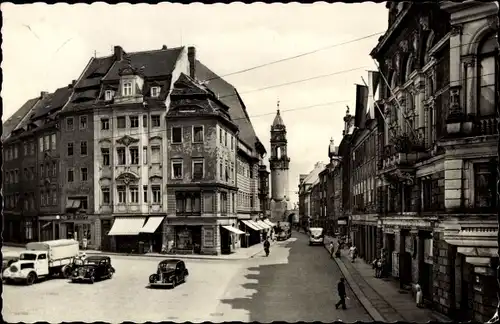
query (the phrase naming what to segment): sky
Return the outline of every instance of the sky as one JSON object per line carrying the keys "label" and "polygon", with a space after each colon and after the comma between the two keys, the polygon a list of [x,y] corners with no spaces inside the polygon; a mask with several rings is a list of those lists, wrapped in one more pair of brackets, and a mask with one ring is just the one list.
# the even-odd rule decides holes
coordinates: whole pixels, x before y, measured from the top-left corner
{"label": "sky", "polygon": [[[361,76],[367,79],[367,70],[377,70],[369,54],[376,45],[379,35],[342,45],[334,46],[378,33],[382,34],[387,28],[388,13],[384,3],[330,4],[319,2],[312,4],[268,4],[258,3],[247,5],[240,3],[206,5],[199,3],[187,5],[178,4],[138,5],[122,4],[111,5],[100,2],[91,5],[45,4],[14,5],[2,2],[3,26],[2,30],[3,72],[2,96],[3,100],[3,121],[7,119],[26,101],[39,95],[41,91],[53,91],[70,83],[79,76],[92,56],[110,56],[115,45],[121,45],[126,52],[159,49],[165,44],[169,47],[196,46],[198,59],[220,76],[262,65],[266,66],[245,72],[224,77],[242,96],[257,135],[269,151],[270,130],[279,98],[282,117],[287,127],[288,153],[291,160],[289,174],[289,195],[292,203],[297,202],[299,174],[308,174],[318,161],[328,162],[328,146],[332,137],[337,145],[342,140],[343,120],[348,104],[354,114],[355,83],[362,84]],[[268,63],[314,51],[315,53],[273,64]]]}

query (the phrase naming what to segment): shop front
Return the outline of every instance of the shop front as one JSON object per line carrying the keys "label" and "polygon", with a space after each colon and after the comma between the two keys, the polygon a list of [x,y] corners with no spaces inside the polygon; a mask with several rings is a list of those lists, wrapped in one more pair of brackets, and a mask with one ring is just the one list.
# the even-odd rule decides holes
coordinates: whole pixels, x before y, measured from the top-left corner
{"label": "shop front", "polygon": [[60,237],[66,239],[73,239],[78,241],[81,249],[99,249],[99,244],[100,233],[99,231],[100,227],[96,223],[98,222],[98,218],[92,215],[81,213],[77,213],[73,214],[61,215],[60,232]]}
{"label": "shop front", "polygon": [[112,225],[110,227],[110,221],[106,219],[102,219],[102,230],[104,234],[102,241],[102,250],[115,251],[125,253],[136,253],[140,254],[156,252],[158,253],[162,251],[163,241],[163,224],[165,216],[153,216],[114,216]]}
{"label": "shop front", "polygon": [[240,220],[239,230],[246,233],[242,237],[242,242],[241,247],[247,248],[256,244],[260,244],[262,241],[262,234],[263,228],[254,221],[250,220]]}
{"label": "shop front", "polygon": [[233,253],[241,247],[241,243],[240,236],[246,233],[231,225],[221,225],[219,229],[221,238],[221,254],[228,254]]}
{"label": "shop front", "polygon": [[23,223],[22,219],[20,215],[16,213],[11,213],[9,212],[4,214],[3,235],[3,241],[11,243],[24,243],[26,240],[25,233],[23,230]]}
{"label": "shop front", "polygon": [[38,235],[39,241],[43,241],[56,240],[60,238],[60,233],[61,215],[45,215],[38,217]]}

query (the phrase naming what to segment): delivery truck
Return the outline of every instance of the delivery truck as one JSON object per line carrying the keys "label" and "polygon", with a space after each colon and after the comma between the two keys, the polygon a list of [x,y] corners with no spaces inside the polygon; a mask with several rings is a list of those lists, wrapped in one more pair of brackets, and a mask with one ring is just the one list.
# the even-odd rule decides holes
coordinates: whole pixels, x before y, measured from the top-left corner
{"label": "delivery truck", "polygon": [[14,282],[24,282],[29,285],[33,284],[39,279],[52,276],[63,276],[65,272],[65,268],[71,265],[79,253],[79,245],[78,241],[70,239],[55,240],[40,242],[31,242],[26,244],[26,250],[22,251],[19,256],[19,260],[11,264],[3,273],[3,278],[7,283]]}

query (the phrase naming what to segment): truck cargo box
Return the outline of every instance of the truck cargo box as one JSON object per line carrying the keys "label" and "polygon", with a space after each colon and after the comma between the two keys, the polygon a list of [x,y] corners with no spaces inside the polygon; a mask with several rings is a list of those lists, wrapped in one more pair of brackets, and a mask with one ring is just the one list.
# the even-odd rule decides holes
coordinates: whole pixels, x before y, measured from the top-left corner
{"label": "truck cargo box", "polygon": [[79,252],[79,245],[78,241],[70,239],[62,239],[60,240],[56,240],[40,242],[31,242],[26,244],[26,249],[29,250],[44,251],[48,251],[48,256],[50,261],[65,259],[75,257]]}

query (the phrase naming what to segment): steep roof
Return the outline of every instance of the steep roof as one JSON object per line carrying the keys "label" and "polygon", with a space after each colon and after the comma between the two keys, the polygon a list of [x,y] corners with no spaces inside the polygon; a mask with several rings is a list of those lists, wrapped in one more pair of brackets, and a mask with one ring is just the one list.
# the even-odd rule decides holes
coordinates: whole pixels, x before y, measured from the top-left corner
{"label": "steep roof", "polygon": [[[167,76],[171,74],[175,68],[177,61],[184,47],[179,47],[177,48],[166,49],[138,52],[124,53],[124,59],[114,63],[109,71],[103,79],[103,81],[113,81],[121,79],[119,73],[122,68],[126,67],[129,63],[135,68],[142,69],[142,73],[147,77],[154,77]],[[130,59],[130,62],[126,59]]]}
{"label": "steep roof", "polygon": [[319,178],[319,173],[325,168],[325,164],[321,163],[323,162],[317,162],[314,168],[304,180],[303,183],[306,184],[314,184]]}
{"label": "steep roof", "polygon": [[272,125],[273,127],[280,126],[285,126],[282,118],[280,114],[280,110],[278,109]]}
{"label": "steep roof", "polygon": [[23,120],[28,119],[25,117],[28,117],[38,101],[39,101],[39,97],[30,99],[23,104],[16,112],[9,117],[6,121],[2,123],[2,131],[1,140],[3,141],[9,137],[13,130],[15,130],[19,124],[23,122]]}
{"label": "steep roof", "polygon": [[49,113],[53,113],[60,110],[67,102],[73,90],[69,87],[63,87],[58,89],[53,93],[48,95],[37,105],[34,111],[34,115],[30,119],[36,119],[41,117]]}
{"label": "steep roof", "polygon": [[216,74],[207,67],[197,60],[195,72],[197,80],[203,81],[206,86],[212,91],[219,96],[219,100],[229,107],[229,113],[233,122],[239,127],[239,137],[246,145],[255,150],[257,141],[260,142],[256,135],[253,127],[243,102],[236,89],[230,84]]}

